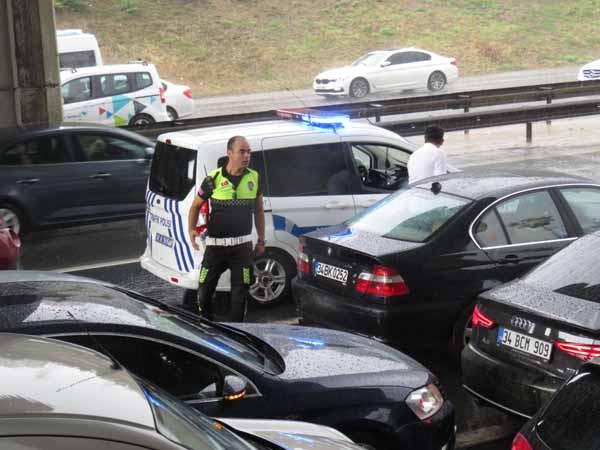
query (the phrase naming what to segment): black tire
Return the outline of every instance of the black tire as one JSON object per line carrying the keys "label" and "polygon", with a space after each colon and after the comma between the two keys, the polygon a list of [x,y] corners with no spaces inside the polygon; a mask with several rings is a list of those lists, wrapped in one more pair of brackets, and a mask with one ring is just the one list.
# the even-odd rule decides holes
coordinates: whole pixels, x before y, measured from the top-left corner
{"label": "black tire", "polygon": [[296,265],[292,257],[284,251],[272,248],[268,248],[263,256],[255,259],[254,273],[255,277],[255,281],[250,290],[250,297],[255,305],[262,307],[271,307],[276,305],[289,298],[291,293],[291,280],[296,274]]}
{"label": "black tire", "polygon": [[177,111],[173,108],[169,106],[167,106],[167,113],[171,121],[176,120],[179,118]]}
{"label": "black tire", "polygon": [[25,216],[21,209],[10,203],[0,203],[0,217],[3,222],[7,223],[9,227],[18,235],[22,236],[26,233],[28,228]]}
{"label": "black tire", "polygon": [[370,88],[368,81],[364,78],[360,77],[353,80],[350,85],[349,89],[349,93],[350,97],[355,98],[362,98],[369,94]]}
{"label": "black tire", "polygon": [[427,86],[430,91],[439,91],[443,89],[446,85],[447,81],[444,72],[436,71],[429,75]]}
{"label": "black tire", "polygon": [[146,125],[155,123],[155,119],[151,116],[147,114],[138,114],[133,117],[132,118],[129,122],[129,125],[133,126],[138,125]]}
{"label": "black tire", "polygon": [[456,366],[460,368],[461,353],[464,348],[470,341],[472,330],[471,320],[475,302],[473,302],[460,313],[454,324],[450,344],[450,353],[454,362],[455,362]]}

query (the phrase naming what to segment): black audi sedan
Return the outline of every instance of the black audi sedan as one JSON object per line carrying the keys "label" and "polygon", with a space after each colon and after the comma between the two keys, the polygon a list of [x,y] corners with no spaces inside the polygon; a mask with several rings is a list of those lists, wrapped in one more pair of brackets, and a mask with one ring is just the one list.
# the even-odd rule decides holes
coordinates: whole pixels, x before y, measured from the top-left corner
{"label": "black audi sedan", "polygon": [[301,241],[297,277],[293,283],[293,292],[301,321],[355,332],[402,346],[445,342],[450,338],[457,357],[469,333],[469,323],[475,299],[481,292],[520,276],[588,231],[600,228],[600,212],[594,205],[600,198],[600,186],[588,180],[550,172],[502,172],[477,170],[460,172],[423,181],[393,194],[341,225],[309,233]]}
{"label": "black audi sedan", "polygon": [[512,450],[597,450],[600,446],[600,360],[595,360],[583,365],[575,375],[559,389],[546,406],[524,425],[513,441]]}
{"label": "black audi sedan", "polygon": [[[463,383],[465,388],[475,396],[493,405],[525,417],[531,417],[568,378],[576,372],[582,363],[600,356],[600,269],[600,231],[583,237],[555,255],[522,278],[482,294],[474,311],[472,339],[462,354]],[[594,206],[600,211],[600,197]],[[590,217],[590,223],[597,220]]]}
{"label": "black audi sedan", "polygon": [[454,442],[454,410],[452,404],[445,400],[434,375],[417,362],[396,350],[374,341],[347,333],[288,325],[211,323],[185,311],[119,288],[90,280],[61,274],[11,271],[0,273],[0,330],[52,337],[98,350],[114,358],[136,375],[160,387],[201,411],[213,416],[303,420],[327,425],[342,431],[357,442],[379,449],[452,449]]}
{"label": "black audi sedan", "polygon": [[145,213],[145,191],[154,144],[145,137],[129,131],[97,125],[51,124],[52,125],[0,129],[0,217],[18,234],[37,229],[141,216]]}

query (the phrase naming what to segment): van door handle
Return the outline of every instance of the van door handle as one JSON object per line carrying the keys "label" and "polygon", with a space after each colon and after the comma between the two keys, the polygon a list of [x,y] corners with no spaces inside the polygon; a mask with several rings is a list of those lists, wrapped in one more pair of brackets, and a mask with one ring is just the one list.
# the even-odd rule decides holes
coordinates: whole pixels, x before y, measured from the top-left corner
{"label": "van door handle", "polygon": [[98,174],[91,175],[90,178],[95,179],[102,179],[109,178],[113,175],[109,173],[96,173]]}
{"label": "van door handle", "polygon": [[332,201],[332,202],[327,203],[323,206],[327,209],[336,209],[351,208],[355,205],[346,203],[336,201]]}
{"label": "van door handle", "polygon": [[498,262],[501,264],[512,264],[520,262],[521,259],[520,259],[518,255],[512,254],[508,254],[510,255],[507,255]]}
{"label": "van door handle", "polygon": [[17,180],[17,182],[15,183],[20,184],[31,185],[39,182],[41,180],[37,178],[27,178],[29,179],[25,179]]}

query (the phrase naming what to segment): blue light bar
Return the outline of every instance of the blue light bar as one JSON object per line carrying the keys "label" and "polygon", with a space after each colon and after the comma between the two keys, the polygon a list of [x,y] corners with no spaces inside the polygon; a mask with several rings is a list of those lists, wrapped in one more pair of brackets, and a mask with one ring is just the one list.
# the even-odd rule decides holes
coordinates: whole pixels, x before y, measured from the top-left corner
{"label": "blue light bar", "polygon": [[350,119],[349,116],[344,114],[327,112],[309,108],[300,108],[298,109],[283,109],[277,111],[277,116],[284,119],[301,121],[310,125],[319,127],[335,127],[337,126],[342,127],[348,123]]}

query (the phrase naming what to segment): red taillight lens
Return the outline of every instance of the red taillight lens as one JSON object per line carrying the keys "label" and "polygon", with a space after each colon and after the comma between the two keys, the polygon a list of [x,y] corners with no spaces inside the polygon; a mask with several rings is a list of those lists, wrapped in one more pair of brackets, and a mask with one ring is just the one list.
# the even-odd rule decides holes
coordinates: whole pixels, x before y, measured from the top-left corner
{"label": "red taillight lens", "polygon": [[159,90],[160,100],[162,104],[166,103],[166,99],[164,93],[165,93],[165,89],[161,86],[160,88],[159,86]]}
{"label": "red taillight lens", "polygon": [[521,433],[517,433],[517,434],[513,440],[511,450],[533,450],[531,445],[528,441]]}
{"label": "red taillight lens", "polygon": [[304,251],[304,245],[301,243],[299,246],[299,253],[297,263],[297,270],[298,274],[304,275],[308,275],[310,272],[309,257]]}
{"label": "red taillight lens", "polygon": [[472,318],[472,327],[478,327],[480,326],[484,328],[491,329],[496,325],[494,321],[489,318],[482,313],[479,308],[479,305],[476,305],[473,311]]}
{"label": "red taillight lens", "polygon": [[596,344],[583,344],[555,341],[554,345],[563,352],[583,361],[588,361],[600,356],[600,345]]}
{"label": "red taillight lens", "polygon": [[409,293],[409,289],[404,280],[395,269],[388,267],[379,265],[375,265],[371,272],[362,272],[358,277],[355,286],[356,291],[366,294],[383,297],[392,297],[405,295]]}
{"label": "red taillight lens", "polygon": [[457,61],[456,59],[452,59],[450,62],[451,65],[453,65],[457,66]]}
{"label": "red taillight lens", "polygon": [[190,99],[192,99],[192,96],[191,89],[186,89],[183,93],[184,96]]}
{"label": "red taillight lens", "polygon": [[198,223],[197,221],[196,232],[201,233],[207,229],[209,220],[209,201],[204,201],[201,206],[199,212]]}

